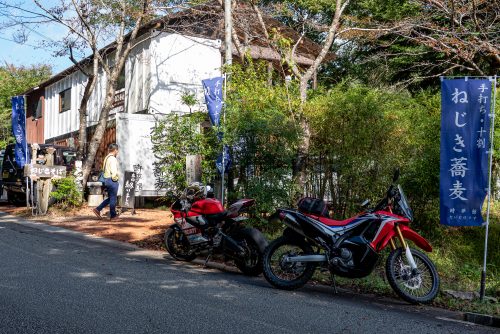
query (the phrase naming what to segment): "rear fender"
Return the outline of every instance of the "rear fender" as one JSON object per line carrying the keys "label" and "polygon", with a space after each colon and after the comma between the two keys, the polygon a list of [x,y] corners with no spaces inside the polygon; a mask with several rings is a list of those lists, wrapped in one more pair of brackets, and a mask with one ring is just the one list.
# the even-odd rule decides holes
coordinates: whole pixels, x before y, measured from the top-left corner
{"label": "rear fender", "polygon": [[254,199],[240,199],[234,203],[228,208],[227,213],[227,217],[232,218],[238,217],[241,213],[246,211],[250,206],[254,205],[255,201]]}
{"label": "rear fender", "polygon": [[238,231],[237,230],[237,234],[247,236],[253,239],[256,243],[258,247],[260,252],[263,253],[268,244],[268,241],[260,231],[254,228],[245,228]]}
{"label": "rear fender", "polygon": [[[410,240],[415,243],[415,245],[424,250],[428,252],[432,252],[432,247],[428,241],[416,232],[409,227],[399,223],[399,227],[404,238]],[[392,238],[397,237],[397,233],[395,228],[389,231],[377,248],[378,252],[384,249]]]}

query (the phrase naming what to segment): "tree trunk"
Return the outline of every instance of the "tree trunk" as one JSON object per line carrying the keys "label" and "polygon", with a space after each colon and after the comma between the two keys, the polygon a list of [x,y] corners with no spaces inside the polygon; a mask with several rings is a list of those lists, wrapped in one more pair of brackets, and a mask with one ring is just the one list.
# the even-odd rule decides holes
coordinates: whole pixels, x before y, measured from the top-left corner
{"label": "tree trunk", "polygon": [[311,135],[309,122],[307,120],[304,116],[301,116],[300,125],[303,132],[301,142],[298,148],[296,157],[294,163],[293,170],[293,174],[298,193],[296,196],[300,196],[303,195],[306,183],[307,177],[307,160],[309,153],[310,147],[310,143]]}
{"label": "tree trunk", "polygon": [[85,156],[87,149],[87,112],[88,108],[87,105],[95,87],[97,81],[98,71],[98,59],[94,54],[92,74],[88,75],[88,79],[80,105],[79,112],[79,145],[77,153],[77,160],[83,160]]}
{"label": "tree trunk", "polygon": [[116,88],[116,81],[111,77],[107,90],[105,101],[100,114],[99,122],[93,135],[88,148],[88,153],[84,162],[82,170],[83,174],[83,185],[85,186],[89,178],[96,155],[105,133],[106,128],[108,120],[109,113],[112,108],[114,100],[114,96]]}
{"label": "tree trunk", "polygon": [[[99,63],[93,65],[98,68],[100,64],[104,69],[107,75],[106,96],[99,117],[99,122],[89,144],[88,151],[82,170],[83,174],[83,184],[84,190],[88,179],[98,150],[102,141],[107,125],[109,113],[113,106],[118,78],[125,65],[127,59],[132,49],[136,42],[136,38],[144,16],[142,15],[136,20],[134,28],[126,42],[124,42],[125,30],[125,19],[123,15],[122,19],[120,32],[116,41],[116,47],[114,59],[114,67],[111,69],[106,61],[99,57]],[[147,1],[144,3],[143,14],[146,13],[149,5]]]}
{"label": "tree trunk", "polygon": [[88,111],[87,105],[95,85],[96,80],[96,76],[93,74],[88,77],[88,81],[83,94],[82,100],[80,104],[79,113],[79,145],[77,153],[77,159],[82,161],[85,156],[87,145],[87,109]]}
{"label": "tree trunk", "polygon": [[[296,157],[294,162],[293,171],[293,176],[298,189],[297,188],[298,193],[295,195],[296,199],[303,195],[305,184],[306,186],[307,172],[307,159],[309,154],[310,146],[311,133],[310,129],[310,125],[307,119],[303,113],[301,113],[300,120],[300,126],[302,131],[302,135],[301,142],[298,148]],[[307,81],[301,80],[300,87],[300,94],[302,105],[306,102],[307,96]]]}

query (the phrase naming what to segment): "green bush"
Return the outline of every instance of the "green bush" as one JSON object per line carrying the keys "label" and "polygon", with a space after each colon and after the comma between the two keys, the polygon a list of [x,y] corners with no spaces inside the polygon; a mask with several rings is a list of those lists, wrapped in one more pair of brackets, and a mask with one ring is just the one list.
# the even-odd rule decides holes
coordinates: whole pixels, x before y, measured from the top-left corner
{"label": "green bush", "polygon": [[62,209],[68,209],[78,207],[82,205],[82,193],[79,191],[74,177],[70,176],[64,178],[51,180],[55,188],[55,189],[50,195]]}
{"label": "green bush", "polygon": [[197,112],[184,115],[170,114],[157,121],[152,132],[153,151],[157,159],[155,163],[155,167],[158,175],[161,175],[161,184],[156,185],[159,188],[166,188],[175,193],[182,191],[187,186],[186,181],[186,155],[201,155],[202,159],[202,181],[209,184],[215,176],[215,161],[217,153],[221,151],[221,144],[217,141],[215,128],[207,128],[201,129],[200,126],[203,122],[207,121],[208,117],[205,113]]}
{"label": "green bush", "polygon": [[270,84],[266,64],[250,62],[244,67],[237,65],[231,66],[231,77],[227,97],[227,109],[225,125],[225,143],[232,147],[233,168],[232,172],[236,180],[234,188],[230,194],[230,199],[248,197],[256,199],[256,207],[257,215],[263,212],[272,212],[277,207],[290,204],[290,199],[293,192],[292,167],[301,133],[296,117],[296,113],[300,102],[296,86],[292,83],[287,86],[280,78],[275,78],[274,83]]}

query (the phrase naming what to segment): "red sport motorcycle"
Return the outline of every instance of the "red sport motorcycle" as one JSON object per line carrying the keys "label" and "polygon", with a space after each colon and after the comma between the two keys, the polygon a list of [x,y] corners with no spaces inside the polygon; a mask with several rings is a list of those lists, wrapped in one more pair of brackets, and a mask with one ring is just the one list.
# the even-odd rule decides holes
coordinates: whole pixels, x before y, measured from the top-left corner
{"label": "red sport motorcycle", "polygon": [[[367,276],[373,271],[382,250],[388,246],[392,249],[387,259],[385,268],[389,284],[401,298],[411,303],[429,303],[436,297],[439,287],[439,277],[434,264],[423,252],[410,248],[406,240],[410,240],[423,251],[432,252],[432,247],[425,239],[409,227],[413,214],[402,188],[395,184],[400,174],[396,171],[392,184],[389,188],[385,197],[375,207],[346,220],[338,221],[329,218],[325,203],[321,200],[306,198],[299,202],[299,209],[278,209],[276,215],[286,226],[283,235],[269,244],[264,254],[264,275],[268,282],[280,289],[290,290],[302,287],[312,277],[316,267],[321,266],[331,272],[333,284],[335,288],[335,275],[351,278],[359,278]],[[365,200],[364,207],[369,204]]]}
{"label": "red sport motorcycle", "polygon": [[232,259],[240,271],[249,276],[256,276],[262,273],[262,256],[268,242],[260,231],[254,228],[247,228],[243,225],[246,218],[240,215],[255,203],[254,199],[241,199],[231,205],[226,212],[220,201],[214,198],[207,198],[207,192],[204,186],[195,185],[188,188],[173,204],[171,208],[174,218],[174,224],[165,231],[165,243],[167,250],[175,259],[183,261],[191,261],[200,255],[205,254],[207,263],[213,254],[222,254],[226,260]]}

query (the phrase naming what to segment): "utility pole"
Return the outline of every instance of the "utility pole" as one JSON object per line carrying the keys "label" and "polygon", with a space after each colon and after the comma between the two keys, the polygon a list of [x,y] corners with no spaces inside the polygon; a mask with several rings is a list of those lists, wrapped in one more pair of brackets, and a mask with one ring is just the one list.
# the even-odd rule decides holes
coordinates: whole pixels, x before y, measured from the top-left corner
{"label": "utility pole", "polygon": [[231,36],[232,30],[232,9],[231,11],[232,3],[231,5],[232,0],[225,0],[224,6],[225,14],[225,25],[224,23],[225,29],[225,64],[227,65],[231,65],[232,63],[232,40]]}
{"label": "utility pole", "polygon": [[[225,42],[225,65],[232,65],[232,9],[231,11],[232,4],[231,0],[225,0],[224,5],[224,11]],[[221,184],[221,202],[224,206],[225,193],[225,189],[224,185],[225,181],[225,147],[223,144],[222,155],[222,161]],[[228,76],[226,72],[224,83],[225,87],[224,92],[224,102],[226,98]],[[224,115],[222,120],[225,121],[225,105],[223,111]]]}

